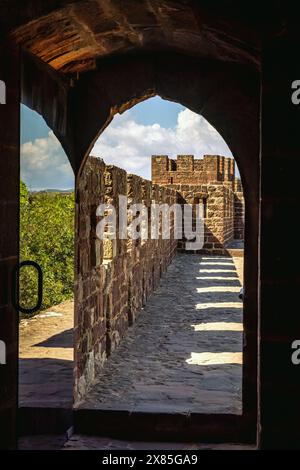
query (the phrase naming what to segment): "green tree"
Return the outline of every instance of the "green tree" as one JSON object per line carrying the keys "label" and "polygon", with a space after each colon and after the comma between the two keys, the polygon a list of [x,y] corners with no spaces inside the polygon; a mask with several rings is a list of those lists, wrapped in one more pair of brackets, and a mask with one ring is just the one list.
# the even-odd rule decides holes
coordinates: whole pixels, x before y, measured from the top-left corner
{"label": "green tree", "polygon": [[20,181],[20,205],[21,207],[28,203],[28,189],[26,185],[23,181]]}
{"label": "green tree", "polygon": [[[54,193],[48,192],[34,193],[29,195],[27,191],[27,197],[21,194],[23,201],[20,205],[20,260],[32,260],[38,263],[42,268],[44,281],[43,286],[43,299],[42,310],[72,297],[73,293],[74,247],[74,194]],[[37,276],[35,270],[29,267],[25,267],[21,269],[20,280],[20,304],[28,309],[36,303],[37,283]]]}

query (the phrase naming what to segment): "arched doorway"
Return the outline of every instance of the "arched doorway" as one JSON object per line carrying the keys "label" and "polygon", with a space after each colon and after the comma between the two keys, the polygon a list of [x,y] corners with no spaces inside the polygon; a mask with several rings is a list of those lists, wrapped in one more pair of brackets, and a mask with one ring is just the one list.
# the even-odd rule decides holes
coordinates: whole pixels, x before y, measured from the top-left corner
{"label": "arched doorway", "polygon": [[[242,305],[238,298],[242,280],[242,260],[236,257],[243,252],[228,245],[234,241],[235,222],[243,223],[243,215],[235,215],[235,197],[242,197],[240,180],[235,178],[234,165],[230,150],[216,130],[202,117],[185,108],[157,97],[144,101],[122,115],[117,116],[100,137],[87,161],[78,186],[77,243],[79,261],[77,279],[77,316],[79,323],[78,348],[80,352],[76,380],[77,402],[84,401],[84,407],[111,409],[114,403],[115,411],[127,409],[136,401],[140,410],[146,409],[171,411],[179,408],[184,412],[223,413],[242,414]],[[95,239],[96,203],[113,204],[118,219],[121,213],[118,197],[126,198],[129,212],[132,203],[144,205],[148,212],[137,237],[132,241],[128,230],[132,216],[128,212],[126,226],[127,254],[117,226],[112,232],[109,222],[101,253],[101,241]],[[207,201],[203,224],[204,246],[184,240],[197,228],[196,213],[204,197]],[[185,223],[179,227],[174,245],[166,243],[163,234],[172,237],[172,218],[178,210]],[[166,275],[166,285],[161,296],[153,294],[169,265],[174,275]],[[176,125],[164,127],[162,115],[173,109]],[[161,211],[156,235],[154,228],[155,220],[155,209]],[[135,328],[136,334],[127,327],[140,317],[140,323]],[[88,294],[88,301],[82,293],[89,283],[92,295]],[[90,304],[94,312],[89,323],[84,320],[89,314]],[[89,256],[94,260],[87,273],[86,264]],[[97,291],[93,286],[93,278],[99,279]],[[160,151],[169,155],[149,155]],[[142,231],[147,222],[146,237]],[[97,262],[93,253],[98,249]],[[238,259],[240,269],[234,267]],[[128,298],[122,294],[124,290],[128,292]],[[144,305],[150,312],[142,312]],[[137,354],[141,360],[136,365]],[[181,398],[176,397],[176,387]],[[139,390],[145,390],[145,398]],[[213,155],[202,155],[210,151]],[[171,225],[167,233],[168,220]],[[108,277],[112,282],[103,281]],[[224,153],[227,157],[215,154]]]}
{"label": "arched doorway", "polygon": [[[22,105],[21,109],[20,190],[20,251],[19,255],[21,263],[25,263],[19,271],[19,304],[20,308],[18,320],[19,342],[18,394],[19,416],[19,436],[38,432],[37,421],[45,424],[45,430],[54,432],[58,430],[55,416],[65,409],[66,419],[62,419],[63,427],[70,421],[73,399],[73,338],[74,316],[73,291],[74,281],[74,175],[70,164],[59,142],[40,115]],[[37,269],[41,269],[42,279],[38,284]],[[37,297],[39,287],[41,289],[39,303]],[[55,426],[51,429],[50,421]]]}
{"label": "arched doorway", "polygon": [[[243,412],[243,429],[254,438],[255,432],[257,396],[256,378],[257,368],[257,291],[258,269],[257,263],[258,251],[258,185],[259,167],[258,160],[259,154],[257,118],[258,114],[258,85],[256,72],[251,72],[253,79],[250,84],[247,68],[242,67],[221,65],[210,61],[199,62],[182,56],[154,57],[149,55],[146,60],[144,56],[136,56],[129,59],[120,58],[119,67],[123,70],[118,72],[115,64],[108,61],[102,72],[86,76],[77,90],[78,101],[76,103],[83,114],[89,115],[92,109],[89,128],[76,147],[79,155],[84,146],[83,139],[87,144],[86,157],[95,140],[107,125],[115,112],[127,109],[139,101],[156,93],[162,97],[183,103],[191,109],[202,113],[220,132],[229,144],[238,163],[245,193],[245,215],[246,219],[245,236],[245,284],[247,288],[244,301],[245,321],[245,343],[243,372],[244,391]],[[97,96],[96,91],[99,81],[106,92]],[[106,101],[106,111],[100,117],[99,108]],[[244,122],[249,124],[250,133],[245,131]],[[115,76],[113,84],[108,80],[111,76]],[[89,99],[93,100],[93,107],[89,104]],[[185,85],[187,81],[190,85],[187,89]],[[95,105],[99,98],[99,106]],[[107,82],[107,88],[102,85]],[[235,106],[239,101],[239,107]]]}
{"label": "arched doorway", "polygon": [[[157,94],[166,99],[177,101],[200,113],[217,128],[229,145],[238,163],[245,194],[245,263],[247,267],[245,274],[245,283],[247,289],[244,301],[245,321],[245,339],[243,385],[243,428],[247,436],[254,439],[257,414],[257,340],[258,228],[259,134],[258,121],[259,99],[259,88],[258,73],[248,66],[217,62],[213,60],[199,60],[178,54],[149,53],[117,58],[118,60],[103,60],[101,71],[88,72],[72,83],[68,108],[61,114],[43,108],[45,102],[41,94],[36,102],[29,100],[32,83],[32,76],[29,72],[25,74],[23,85],[25,101],[33,108],[39,108],[53,124],[53,128],[66,150],[75,171],[78,186],[82,168],[92,146],[96,139],[109,123],[116,112],[121,112],[146,98]],[[64,100],[58,95],[58,108]],[[54,87],[61,89],[60,83],[56,83]]]}

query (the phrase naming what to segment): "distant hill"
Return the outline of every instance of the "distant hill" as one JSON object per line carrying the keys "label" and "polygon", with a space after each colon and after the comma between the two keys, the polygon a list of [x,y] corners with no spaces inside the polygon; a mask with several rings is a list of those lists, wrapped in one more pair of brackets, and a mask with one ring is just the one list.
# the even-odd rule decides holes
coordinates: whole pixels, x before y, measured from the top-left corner
{"label": "distant hill", "polygon": [[30,191],[31,194],[48,193],[57,193],[70,194],[74,192],[74,189],[44,189],[42,190],[34,190]]}

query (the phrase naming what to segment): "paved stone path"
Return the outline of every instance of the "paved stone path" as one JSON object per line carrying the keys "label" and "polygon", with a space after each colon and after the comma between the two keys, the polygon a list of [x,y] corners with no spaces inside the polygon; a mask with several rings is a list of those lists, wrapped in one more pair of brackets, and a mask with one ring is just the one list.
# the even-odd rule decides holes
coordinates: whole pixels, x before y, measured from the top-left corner
{"label": "paved stone path", "polygon": [[19,406],[58,407],[64,407],[71,408],[73,401],[73,336],[74,314],[74,302],[66,301],[27,320],[21,320],[19,330]]}
{"label": "paved stone path", "polygon": [[[119,347],[108,360],[95,385],[91,388],[85,401],[80,404],[80,408],[97,409],[121,409],[135,411],[170,412],[226,413],[241,413],[242,409],[242,302],[237,298],[241,286],[235,264],[232,258],[183,254],[179,254],[174,260],[161,282],[160,286],[148,300],[137,321],[129,330],[128,334],[122,341]],[[242,268],[239,260],[238,267],[241,275]]]}

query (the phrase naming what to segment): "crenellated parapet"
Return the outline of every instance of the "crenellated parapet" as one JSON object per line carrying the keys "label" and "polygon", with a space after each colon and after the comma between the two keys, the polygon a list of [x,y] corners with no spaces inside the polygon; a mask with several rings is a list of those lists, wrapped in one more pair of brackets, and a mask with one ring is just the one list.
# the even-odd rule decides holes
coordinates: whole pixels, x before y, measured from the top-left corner
{"label": "crenellated parapet", "polygon": [[[156,184],[169,187],[176,191],[180,202],[194,205],[202,202],[205,214],[205,241],[204,250],[218,254],[226,253],[226,246],[235,239],[242,240],[244,235],[244,201],[242,184],[240,179],[235,177],[235,163],[233,158],[216,155],[205,155],[200,159],[195,159],[193,155],[178,155],[176,159],[172,159],[165,155],[152,155],[152,181]],[[185,247],[184,240],[178,246]]]}
{"label": "crenellated parapet", "polygon": [[233,158],[216,155],[204,155],[202,159],[195,159],[193,155],[178,155],[176,160],[170,158],[166,155],[152,155],[152,182],[159,184],[194,184],[223,183],[231,185],[234,189],[235,175],[235,166]]}

